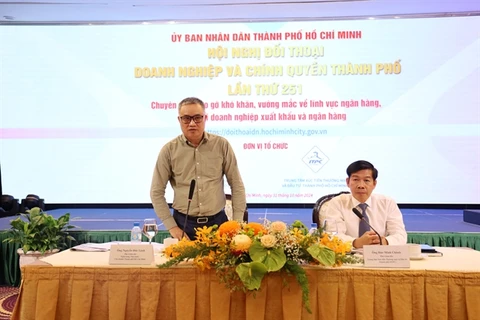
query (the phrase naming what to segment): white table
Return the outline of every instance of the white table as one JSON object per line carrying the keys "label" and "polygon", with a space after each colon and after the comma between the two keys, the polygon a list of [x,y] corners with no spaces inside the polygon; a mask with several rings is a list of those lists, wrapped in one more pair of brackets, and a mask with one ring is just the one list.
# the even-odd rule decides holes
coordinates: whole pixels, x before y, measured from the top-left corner
{"label": "white table", "polygon": [[[455,248],[436,248],[444,253],[444,257],[429,257],[423,260],[411,261],[410,269],[370,269],[359,266],[347,266],[336,268],[305,267],[310,285],[309,297],[312,313],[308,313],[302,306],[301,290],[293,277],[287,277],[288,287],[283,286],[285,279],[277,273],[268,275],[262,283],[262,289],[254,295],[238,292],[232,293],[221,284],[214,272],[203,272],[191,266],[159,269],[153,264],[149,266],[130,266],[108,265],[108,252],[79,252],[65,251],[43,259],[44,266],[27,266],[22,268],[22,287],[12,320],[40,320],[69,319],[76,320],[117,319],[164,320],[173,319],[200,320],[221,319],[258,320],[292,320],[315,319],[367,320],[378,319],[392,320],[459,319],[474,319],[480,315],[480,251]],[[158,255],[155,263],[160,263],[165,259]]]}

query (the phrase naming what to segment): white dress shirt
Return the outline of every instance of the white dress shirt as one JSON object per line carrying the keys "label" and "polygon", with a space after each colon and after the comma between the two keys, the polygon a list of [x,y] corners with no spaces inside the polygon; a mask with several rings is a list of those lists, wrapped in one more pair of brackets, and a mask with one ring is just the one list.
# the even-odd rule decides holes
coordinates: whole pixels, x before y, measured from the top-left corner
{"label": "white dress shirt", "polygon": [[[377,194],[372,194],[369,199],[365,202],[368,206],[366,212],[369,219],[369,224],[383,237],[385,237],[390,245],[401,245],[407,243],[407,235],[404,224],[402,214],[394,200],[386,196]],[[325,209],[320,211],[320,222],[322,223],[324,219],[333,219],[337,221],[338,237],[345,241],[352,241],[362,235],[358,235],[360,219],[353,213],[352,209],[356,207],[361,212],[361,208],[357,206],[361,203],[350,194],[342,194],[330,200]]]}

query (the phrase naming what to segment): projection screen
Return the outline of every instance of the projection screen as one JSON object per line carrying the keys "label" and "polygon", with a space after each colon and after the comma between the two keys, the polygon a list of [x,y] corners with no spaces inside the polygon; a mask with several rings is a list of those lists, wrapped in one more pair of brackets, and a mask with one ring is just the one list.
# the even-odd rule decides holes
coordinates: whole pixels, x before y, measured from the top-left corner
{"label": "projection screen", "polygon": [[[314,203],[321,195],[346,190],[346,166],[356,160],[363,159],[371,162],[380,170],[376,192],[387,194],[402,204],[480,204],[480,17],[473,17],[236,23],[24,26],[0,26],[0,52],[1,162],[4,193],[21,198],[30,193],[38,194],[49,203],[68,204],[97,203],[150,203],[149,190],[155,161],[161,146],[181,133],[177,117],[177,103],[185,97],[195,96],[207,102],[207,131],[227,138],[235,151],[246,189],[248,203]],[[168,187],[167,201],[172,201],[172,190]]]}

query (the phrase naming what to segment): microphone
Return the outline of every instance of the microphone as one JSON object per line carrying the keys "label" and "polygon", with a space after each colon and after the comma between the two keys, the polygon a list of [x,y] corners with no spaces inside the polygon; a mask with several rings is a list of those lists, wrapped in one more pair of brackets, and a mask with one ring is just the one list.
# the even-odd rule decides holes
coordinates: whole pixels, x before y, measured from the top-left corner
{"label": "microphone", "polygon": [[378,232],[370,225],[363,215],[357,208],[353,208],[352,210],[355,215],[360,219],[366,223],[376,234],[379,237],[380,245],[382,245],[382,239]]}
{"label": "microphone", "polygon": [[185,230],[187,223],[190,206],[193,196],[195,188],[196,183],[196,179],[192,179],[190,185],[188,197],[188,201],[187,210],[185,217],[184,226],[183,224],[182,236],[181,238],[182,240],[185,234]]}

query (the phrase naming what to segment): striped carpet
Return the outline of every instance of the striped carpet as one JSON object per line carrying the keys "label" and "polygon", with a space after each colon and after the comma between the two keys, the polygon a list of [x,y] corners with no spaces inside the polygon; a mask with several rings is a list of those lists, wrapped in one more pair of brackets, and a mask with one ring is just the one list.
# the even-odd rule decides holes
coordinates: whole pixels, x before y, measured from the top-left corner
{"label": "striped carpet", "polygon": [[0,320],[9,320],[11,317],[12,312],[16,301],[18,296],[19,288],[15,287],[0,287]]}

